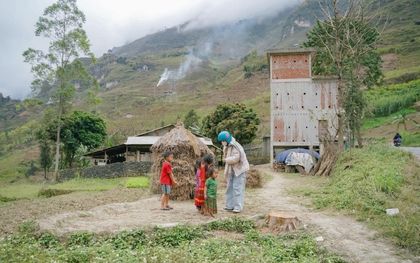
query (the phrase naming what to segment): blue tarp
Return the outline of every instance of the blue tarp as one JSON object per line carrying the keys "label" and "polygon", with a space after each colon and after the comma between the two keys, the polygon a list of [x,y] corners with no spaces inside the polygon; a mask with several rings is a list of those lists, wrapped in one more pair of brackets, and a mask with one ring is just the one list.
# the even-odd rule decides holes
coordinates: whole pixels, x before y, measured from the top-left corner
{"label": "blue tarp", "polygon": [[[311,151],[307,149],[299,148],[295,149],[292,149],[286,150],[278,154],[275,160],[275,162],[280,162],[284,163],[287,157],[291,152],[304,153],[311,154]],[[319,152],[318,154],[315,150],[314,153],[314,155],[316,159],[319,159]]]}

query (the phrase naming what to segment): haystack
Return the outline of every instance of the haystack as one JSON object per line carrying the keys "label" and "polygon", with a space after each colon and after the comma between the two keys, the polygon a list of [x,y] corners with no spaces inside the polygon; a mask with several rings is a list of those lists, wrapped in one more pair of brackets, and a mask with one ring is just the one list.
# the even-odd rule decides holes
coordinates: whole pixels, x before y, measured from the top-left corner
{"label": "haystack", "polygon": [[163,154],[168,151],[172,152],[174,155],[174,159],[172,163],[173,173],[174,177],[178,184],[176,188],[171,188],[170,199],[173,200],[185,200],[193,198],[195,191],[196,182],[194,169],[195,161],[198,157],[202,157],[206,154],[214,154],[204,143],[191,132],[184,128],[183,124],[179,122],[176,127],[153,144],[150,148],[153,154],[155,162],[152,166],[152,174],[153,172],[151,186],[154,193],[161,193],[160,176],[162,165],[165,160],[164,159]]}
{"label": "haystack", "polygon": [[262,186],[263,175],[261,171],[257,169],[253,168],[251,168],[247,173],[246,184],[246,188],[261,188]]}

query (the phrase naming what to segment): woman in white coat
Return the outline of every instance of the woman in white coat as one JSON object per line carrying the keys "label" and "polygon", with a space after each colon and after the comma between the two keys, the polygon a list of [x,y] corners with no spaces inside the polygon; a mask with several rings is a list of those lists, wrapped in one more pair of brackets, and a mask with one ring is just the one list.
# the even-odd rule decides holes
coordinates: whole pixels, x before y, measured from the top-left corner
{"label": "woman in white coat", "polygon": [[246,180],[246,173],[249,169],[249,164],[242,146],[234,139],[230,133],[226,131],[222,131],[218,136],[218,141],[221,141],[223,148],[223,157],[222,161],[225,163],[224,176],[227,181],[226,200],[226,205],[222,210],[238,213],[243,210],[244,204],[244,199]]}

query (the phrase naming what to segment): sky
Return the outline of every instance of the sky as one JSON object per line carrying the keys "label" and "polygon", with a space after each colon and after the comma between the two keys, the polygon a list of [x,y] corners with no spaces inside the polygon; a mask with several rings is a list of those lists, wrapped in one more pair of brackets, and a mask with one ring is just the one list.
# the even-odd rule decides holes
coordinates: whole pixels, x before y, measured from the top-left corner
{"label": "sky", "polygon": [[[110,49],[129,43],[148,34],[155,33],[159,30],[179,25],[189,20],[193,21],[190,25],[191,29],[220,24],[234,23],[242,19],[274,15],[285,8],[297,4],[299,0],[153,0],[149,1],[141,0],[77,0],[77,6],[86,15],[86,22],[83,27],[86,32],[91,44],[91,51],[99,58]],[[22,100],[30,95],[31,91],[30,84],[34,78],[29,64],[24,62],[22,53],[29,48],[40,50],[47,52],[49,45],[49,39],[35,36],[35,24],[42,15],[45,8],[57,2],[57,0],[0,0],[0,92],[4,97],[9,96],[13,99],[18,99]]]}

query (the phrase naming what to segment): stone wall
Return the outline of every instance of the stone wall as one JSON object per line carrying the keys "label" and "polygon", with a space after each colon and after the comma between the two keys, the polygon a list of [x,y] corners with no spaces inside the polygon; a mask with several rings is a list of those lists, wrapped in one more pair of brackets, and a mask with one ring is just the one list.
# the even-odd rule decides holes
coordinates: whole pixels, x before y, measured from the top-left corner
{"label": "stone wall", "polygon": [[117,163],[109,164],[102,166],[97,166],[97,165],[85,168],[80,168],[61,170],[58,177],[58,181],[60,182],[72,179],[77,177],[84,178],[101,178],[105,179],[123,177],[131,177],[144,175],[151,172],[151,167],[154,162],[123,162],[121,163]]}

